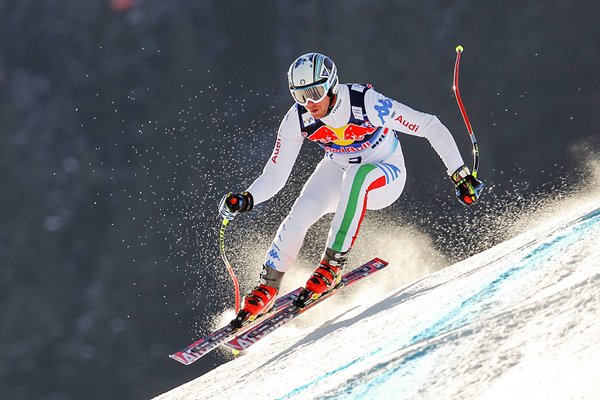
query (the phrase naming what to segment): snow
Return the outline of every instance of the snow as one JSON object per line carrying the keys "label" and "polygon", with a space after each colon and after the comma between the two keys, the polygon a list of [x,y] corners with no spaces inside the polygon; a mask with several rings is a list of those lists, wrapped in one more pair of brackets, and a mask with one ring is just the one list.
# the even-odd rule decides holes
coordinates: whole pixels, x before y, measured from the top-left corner
{"label": "snow", "polygon": [[[156,398],[162,400],[263,398],[268,399],[595,399],[600,396],[600,231],[600,200],[593,198],[570,209],[562,204],[524,233],[479,254],[431,274],[401,288],[383,292],[378,284],[369,284],[370,277],[357,284],[343,302],[327,300],[257,344],[244,355]],[[392,265],[376,274],[395,276],[403,265]]]}

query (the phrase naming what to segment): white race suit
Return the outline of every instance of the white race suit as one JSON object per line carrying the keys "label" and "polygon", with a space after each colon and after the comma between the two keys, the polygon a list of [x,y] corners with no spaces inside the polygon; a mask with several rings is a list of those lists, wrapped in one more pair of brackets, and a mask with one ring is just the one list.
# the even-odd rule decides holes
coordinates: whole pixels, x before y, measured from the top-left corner
{"label": "white race suit", "polygon": [[283,188],[290,174],[304,139],[318,143],[326,153],[306,183],[288,215],[281,224],[266,256],[265,265],[281,272],[287,271],[296,258],[309,228],[321,217],[329,213],[335,213],[329,232],[326,246],[337,252],[346,252],[352,247],[367,209],[380,209],[391,205],[402,193],[406,179],[405,163],[398,137],[402,133],[426,138],[441,158],[449,176],[464,164],[463,160],[452,135],[436,116],[416,111],[375,91],[370,85],[356,84],[341,84],[330,113],[318,121],[303,107],[295,103],[287,113],[280,125],[274,149],[262,173],[247,190],[253,195],[255,205],[268,200]]}

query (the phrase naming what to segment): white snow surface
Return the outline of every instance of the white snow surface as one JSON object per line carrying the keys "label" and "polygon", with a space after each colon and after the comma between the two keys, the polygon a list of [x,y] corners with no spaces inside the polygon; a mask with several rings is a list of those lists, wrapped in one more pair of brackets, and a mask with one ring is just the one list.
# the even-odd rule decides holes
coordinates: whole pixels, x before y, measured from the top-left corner
{"label": "white snow surface", "polygon": [[560,206],[524,233],[479,254],[431,274],[406,286],[388,291],[376,283],[396,275],[404,266],[392,264],[376,274],[326,301],[276,331],[235,360],[228,362],[192,381],[157,397],[161,400],[212,399],[600,399],[600,202],[597,198],[572,208]]}

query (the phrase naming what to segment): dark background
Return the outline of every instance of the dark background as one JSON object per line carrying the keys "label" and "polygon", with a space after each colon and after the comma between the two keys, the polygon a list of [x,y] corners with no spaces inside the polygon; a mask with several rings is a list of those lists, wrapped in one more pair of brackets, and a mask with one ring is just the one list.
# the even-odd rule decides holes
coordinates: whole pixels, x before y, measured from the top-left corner
{"label": "dark background", "polygon": [[[468,161],[470,143],[451,90],[456,44],[462,44],[461,93],[482,149],[480,176],[489,186],[479,207],[466,210],[454,199],[441,162],[425,140],[409,137],[402,139],[409,175],[405,192],[389,213],[431,236],[438,251],[450,260],[459,260],[505,239],[502,215],[517,219],[521,210],[531,211],[539,202],[584,186],[589,172],[586,162],[597,155],[600,102],[600,3],[593,1],[517,1],[499,2],[426,0],[418,2],[378,1],[304,1],[0,0],[0,394],[6,399],[142,399],[154,396],[204,373],[227,359],[218,353],[184,368],[166,357],[210,329],[213,316],[233,306],[228,277],[218,255],[216,205],[224,191],[245,189],[258,175],[272,149],[279,121],[291,104],[285,73],[294,57],[315,50],[334,58],[342,82],[370,82],[381,92],[419,110],[438,115],[451,130]],[[235,222],[228,237],[231,260],[243,266],[249,250],[262,252],[322,152],[307,142],[287,188],[273,200]],[[252,285],[259,264],[241,277],[244,289]],[[308,254],[316,262],[324,238],[320,236]]]}

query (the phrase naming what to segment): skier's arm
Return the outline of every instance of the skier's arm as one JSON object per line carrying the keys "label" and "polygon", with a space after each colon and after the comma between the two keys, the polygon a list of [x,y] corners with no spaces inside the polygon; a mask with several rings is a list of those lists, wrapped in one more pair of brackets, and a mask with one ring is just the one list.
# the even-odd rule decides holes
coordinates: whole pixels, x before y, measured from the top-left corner
{"label": "skier's arm", "polygon": [[297,111],[294,105],[286,115],[280,125],[275,145],[272,153],[264,168],[262,173],[250,186],[246,191],[252,194],[255,205],[263,202],[271,198],[283,188],[291,172],[296,159],[298,155],[304,139],[301,134]]}
{"label": "skier's arm", "polygon": [[386,97],[372,89],[367,91],[365,98],[365,104],[368,116],[371,122],[377,125],[386,127],[399,132],[426,138],[445,164],[449,176],[465,164],[454,139],[450,132],[439,120],[436,116],[429,114],[420,112],[394,100]]}

